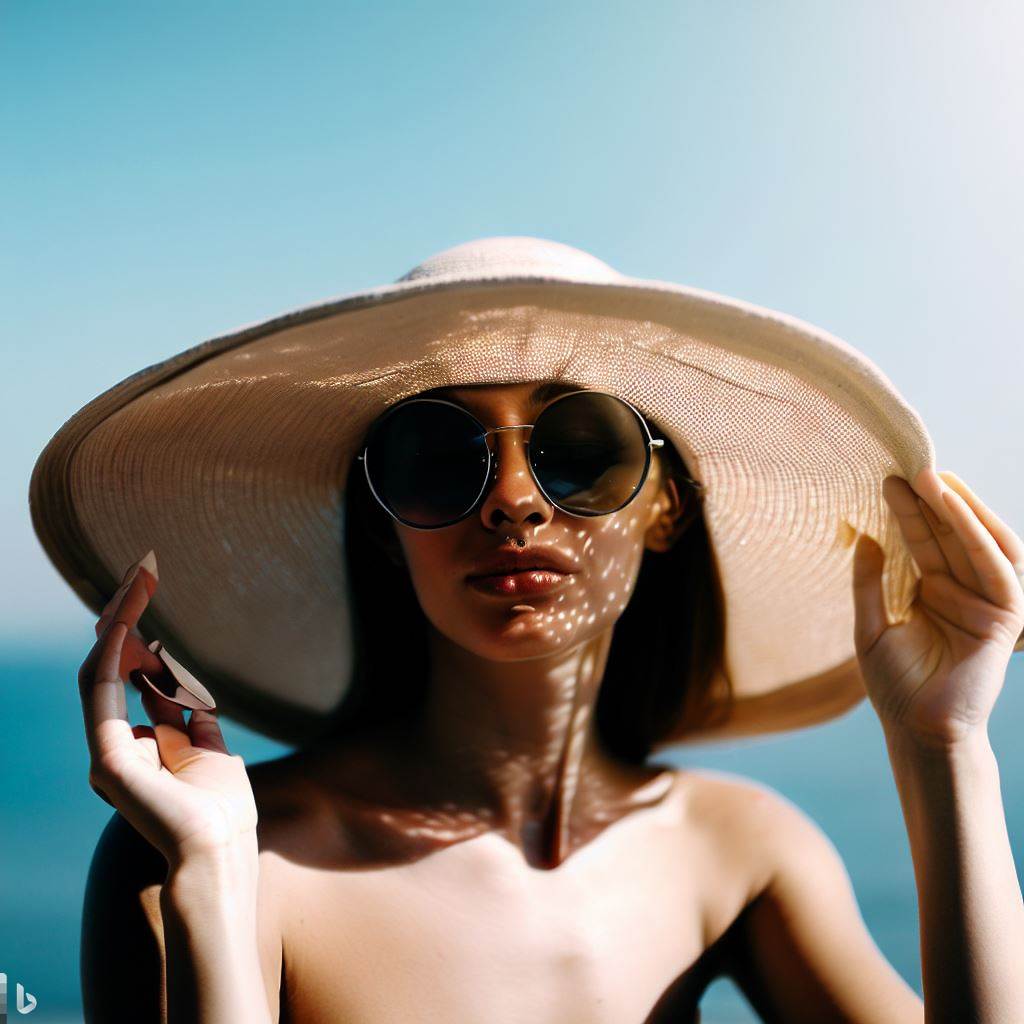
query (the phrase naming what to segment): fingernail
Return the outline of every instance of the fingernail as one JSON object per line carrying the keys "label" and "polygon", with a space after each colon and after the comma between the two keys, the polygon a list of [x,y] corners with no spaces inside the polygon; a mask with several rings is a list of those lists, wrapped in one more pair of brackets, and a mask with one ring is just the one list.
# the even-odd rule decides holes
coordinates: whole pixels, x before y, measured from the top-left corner
{"label": "fingernail", "polygon": [[140,672],[144,681],[161,696],[189,709],[215,710],[216,706],[214,699],[209,692],[188,670],[169,654],[161,641],[157,640],[148,645],[148,649],[159,657],[166,670],[166,678],[151,679]]}
{"label": "fingernail", "polygon": [[150,550],[140,559],[128,567],[122,580],[122,584],[129,583],[140,567],[145,568],[156,578],[158,578],[156,559],[154,550]]}
{"label": "fingernail", "polygon": [[156,579],[158,579],[158,572],[155,552],[151,549],[140,561],[140,566],[148,571]]}

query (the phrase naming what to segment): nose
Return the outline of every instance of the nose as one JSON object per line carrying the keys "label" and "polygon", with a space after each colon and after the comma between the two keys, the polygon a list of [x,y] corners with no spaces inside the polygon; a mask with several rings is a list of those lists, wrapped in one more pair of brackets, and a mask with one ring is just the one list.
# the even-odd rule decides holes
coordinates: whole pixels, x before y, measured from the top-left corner
{"label": "nose", "polygon": [[525,441],[530,434],[526,429],[497,429],[490,436],[492,448],[492,474],[480,508],[481,521],[485,528],[491,530],[507,525],[540,525],[552,519],[554,509],[536,485],[530,469]]}

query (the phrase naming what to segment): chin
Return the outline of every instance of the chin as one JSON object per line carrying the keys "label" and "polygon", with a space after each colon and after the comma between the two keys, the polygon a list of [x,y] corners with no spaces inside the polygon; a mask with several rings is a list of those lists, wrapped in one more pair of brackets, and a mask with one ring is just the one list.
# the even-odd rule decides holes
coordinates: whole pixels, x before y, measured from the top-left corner
{"label": "chin", "polygon": [[[576,646],[594,635],[592,630],[582,630],[578,623],[555,618],[537,602],[532,606],[536,611],[511,611],[514,604],[527,605],[528,601],[511,602],[500,616],[490,616],[488,622],[479,624],[477,628],[467,629],[468,625],[476,620],[467,614],[457,631],[445,633],[452,641],[480,657],[498,661],[515,661],[546,657]],[[566,628],[566,621],[570,622],[570,628]]]}

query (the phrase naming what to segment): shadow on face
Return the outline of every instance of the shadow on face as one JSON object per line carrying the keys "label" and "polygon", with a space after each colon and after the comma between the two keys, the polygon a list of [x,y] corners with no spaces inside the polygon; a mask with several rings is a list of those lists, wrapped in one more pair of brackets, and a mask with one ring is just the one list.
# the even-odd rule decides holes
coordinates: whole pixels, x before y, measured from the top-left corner
{"label": "shadow on face", "polygon": [[[607,748],[639,765],[657,745],[670,742],[728,713],[729,697],[712,686],[724,665],[725,612],[721,581],[700,498],[688,481],[693,474],[670,441],[656,451],[645,485],[629,505],[607,516],[576,518],[553,507],[536,488],[526,466],[521,430],[492,434],[499,462],[499,475],[468,519],[442,529],[421,531],[402,526],[389,516],[369,491],[360,463],[353,462],[347,478],[343,535],[352,621],[353,666],[348,694],[326,731],[335,740],[416,718],[426,696],[430,661],[428,625],[471,652],[499,661],[552,655],[615,625],[596,711]],[[543,597],[498,600],[471,590],[465,579],[480,559],[504,544],[506,535],[555,548],[578,569],[569,583]],[[561,381],[548,381],[543,395],[531,397],[539,382],[437,389],[420,394],[459,402],[488,427],[533,422],[536,414],[562,390],[580,390]],[[656,422],[647,420],[654,437],[667,437]]]}
{"label": "shadow on face", "polygon": [[[523,442],[529,432],[505,429],[490,436],[498,467],[481,500],[467,519],[438,529],[419,530],[394,522],[397,543],[390,546],[391,558],[404,564],[424,614],[442,635],[479,656],[503,661],[539,657],[595,637],[614,625],[631,598],[645,549],[667,550],[682,530],[684,510],[674,480],[665,476],[657,452],[641,490],[620,510],[602,516],[575,516],[551,504],[534,481]],[[467,410],[488,428],[533,423],[542,410],[563,393],[582,389],[556,381],[472,386],[431,390],[420,397],[444,398]],[[484,592],[470,584],[467,577],[480,571],[481,560],[509,546],[508,537],[522,538],[529,549],[541,549],[564,560],[571,572],[547,591],[525,594]]]}

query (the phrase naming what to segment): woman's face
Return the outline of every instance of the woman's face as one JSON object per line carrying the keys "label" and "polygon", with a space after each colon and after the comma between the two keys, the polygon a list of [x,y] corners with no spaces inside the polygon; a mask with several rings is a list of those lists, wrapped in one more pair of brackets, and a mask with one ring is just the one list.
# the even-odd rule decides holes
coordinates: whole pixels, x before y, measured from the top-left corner
{"label": "woman's face", "polygon": [[[421,607],[433,626],[451,641],[481,657],[497,660],[518,660],[544,656],[599,635],[614,625],[633,592],[645,546],[664,551],[676,540],[680,509],[678,492],[672,479],[663,481],[660,460],[654,457],[642,490],[622,510],[603,516],[577,518],[551,505],[533,482],[522,442],[527,433],[518,429],[490,435],[499,464],[495,479],[472,514],[454,525],[432,530],[416,530],[394,521],[401,552]],[[545,551],[565,559],[572,571],[561,583],[541,593],[494,595],[471,586],[468,577],[481,571],[481,560],[500,551]],[[445,398],[467,409],[488,427],[532,422],[553,396],[532,403],[530,397],[538,382],[451,388],[430,395]],[[508,537],[526,540],[526,549],[517,549]]]}

